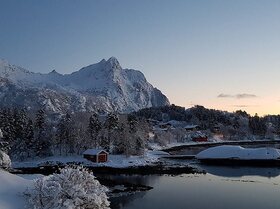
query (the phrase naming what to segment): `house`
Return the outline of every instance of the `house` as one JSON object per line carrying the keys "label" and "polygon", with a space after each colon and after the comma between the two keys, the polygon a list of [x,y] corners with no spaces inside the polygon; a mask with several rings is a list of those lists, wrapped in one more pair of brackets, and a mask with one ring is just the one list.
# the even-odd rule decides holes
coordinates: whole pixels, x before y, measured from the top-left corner
{"label": "house", "polygon": [[220,133],[221,131],[221,127],[218,125],[216,125],[212,127],[211,130],[213,133]]}
{"label": "house", "polygon": [[196,136],[192,138],[192,141],[197,142],[207,142],[208,141],[208,137],[206,136]]}
{"label": "house", "polygon": [[192,140],[192,141],[197,142],[207,142],[208,140],[208,139],[207,135],[199,131],[197,132],[194,134],[193,133]]}
{"label": "house", "polygon": [[108,157],[109,153],[102,149],[90,149],[86,150],[83,154],[83,156],[84,158],[93,162],[100,163],[106,162],[108,161]]}
{"label": "house", "polygon": [[168,122],[161,122],[160,124],[159,122],[159,126],[158,124],[159,128],[163,129],[167,129],[172,127],[172,124]]}

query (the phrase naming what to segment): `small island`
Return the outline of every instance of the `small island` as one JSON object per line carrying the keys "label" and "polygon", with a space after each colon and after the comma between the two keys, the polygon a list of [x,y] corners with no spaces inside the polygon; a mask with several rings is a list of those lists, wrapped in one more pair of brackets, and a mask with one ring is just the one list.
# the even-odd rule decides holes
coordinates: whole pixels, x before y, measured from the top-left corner
{"label": "small island", "polygon": [[220,146],[209,148],[197,154],[196,157],[200,162],[208,164],[223,165],[227,164],[230,165],[236,165],[257,166],[275,166],[280,165],[280,150],[275,148],[270,147],[256,148],[244,148],[240,146],[227,145]]}

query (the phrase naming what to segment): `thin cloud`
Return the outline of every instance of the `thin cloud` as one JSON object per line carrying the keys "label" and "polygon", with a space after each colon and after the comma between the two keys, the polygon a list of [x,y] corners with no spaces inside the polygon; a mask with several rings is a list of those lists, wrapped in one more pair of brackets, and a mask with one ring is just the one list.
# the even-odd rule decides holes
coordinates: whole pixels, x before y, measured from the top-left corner
{"label": "thin cloud", "polygon": [[247,105],[243,104],[245,105],[232,105],[233,107],[242,108],[253,107],[260,106],[258,105]]}
{"label": "thin cloud", "polygon": [[219,93],[218,98],[233,98],[234,96],[235,95],[223,94],[224,93],[220,94]]}
{"label": "thin cloud", "polygon": [[246,108],[251,106],[249,105],[232,105],[235,107],[242,108]]}
{"label": "thin cloud", "polygon": [[224,94],[222,93],[220,94],[216,97],[221,98],[232,98],[241,99],[252,98],[256,98],[257,96],[253,94],[249,94],[245,93],[233,95],[229,94]]}
{"label": "thin cloud", "polygon": [[243,93],[245,94],[238,94],[234,96],[238,99],[249,98],[253,98],[257,97],[257,96],[253,94],[249,94]]}

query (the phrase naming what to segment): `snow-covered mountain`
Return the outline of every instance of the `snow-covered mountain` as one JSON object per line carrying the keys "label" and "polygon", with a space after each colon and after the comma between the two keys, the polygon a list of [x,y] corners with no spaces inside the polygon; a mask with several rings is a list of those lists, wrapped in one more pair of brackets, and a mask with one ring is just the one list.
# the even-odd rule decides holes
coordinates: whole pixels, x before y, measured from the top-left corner
{"label": "snow-covered mountain", "polygon": [[35,73],[11,64],[4,60],[0,60],[0,106],[18,106],[33,109],[37,109],[44,106],[49,112],[60,113],[67,111],[107,111],[129,112],[148,107],[168,105],[169,103],[167,97],[149,83],[141,72],[131,69],[123,69],[116,58],[112,57],[106,61],[105,58],[98,63],[90,65],[70,74],[63,75],[53,71],[47,74]]}

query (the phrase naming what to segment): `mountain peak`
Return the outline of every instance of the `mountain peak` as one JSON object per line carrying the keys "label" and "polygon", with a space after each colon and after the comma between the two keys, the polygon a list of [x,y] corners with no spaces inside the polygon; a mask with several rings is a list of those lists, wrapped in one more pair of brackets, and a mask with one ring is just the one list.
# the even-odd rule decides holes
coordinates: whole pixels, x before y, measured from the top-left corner
{"label": "mountain peak", "polygon": [[53,70],[48,74],[58,75],[56,74],[60,75],[60,73],[58,73],[55,69]]}
{"label": "mountain peak", "polygon": [[116,60],[118,59],[114,57],[110,57],[107,61],[108,64],[112,67],[118,68],[121,69],[121,67],[118,60]]}
{"label": "mountain peak", "polygon": [[111,62],[117,62],[118,64],[118,61],[116,57],[113,56],[111,57],[106,61]]}

